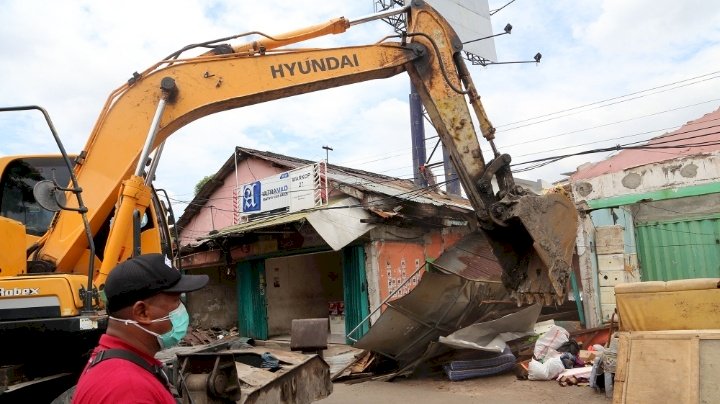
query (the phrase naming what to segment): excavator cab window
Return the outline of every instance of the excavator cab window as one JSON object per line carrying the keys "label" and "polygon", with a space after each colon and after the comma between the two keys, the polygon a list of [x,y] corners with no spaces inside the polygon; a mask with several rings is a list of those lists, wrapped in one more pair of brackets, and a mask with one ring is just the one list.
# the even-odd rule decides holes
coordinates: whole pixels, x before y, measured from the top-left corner
{"label": "excavator cab window", "polygon": [[27,234],[42,236],[47,230],[55,213],[43,209],[37,202],[33,194],[33,188],[36,183],[43,180],[55,180],[60,186],[66,186],[70,180],[69,172],[61,156],[55,157],[28,157],[15,159],[7,164],[0,180],[0,215],[20,222],[25,225]]}

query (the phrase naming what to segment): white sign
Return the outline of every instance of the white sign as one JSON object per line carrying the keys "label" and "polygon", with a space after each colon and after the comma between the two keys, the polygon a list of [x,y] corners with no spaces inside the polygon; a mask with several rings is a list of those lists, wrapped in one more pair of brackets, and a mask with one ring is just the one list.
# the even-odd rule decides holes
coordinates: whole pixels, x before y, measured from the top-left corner
{"label": "white sign", "polygon": [[98,327],[98,322],[95,320],[88,318],[80,318],[79,325],[79,329],[82,330],[86,330],[97,329]]}
{"label": "white sign", "polygon": [[289,172],[284,173],[240,186],[239,205],[241,213],[250,214],[265,212],[289,206]]}
{"label": "white sign", "polygon": [[322,204],[323,200],[322,195],[326,188],[325,182],[320,180],[325,178],[326,166],[325,163],[306,166],[240,186],[236,191],[237,199],[237,209],[240,215],[249,215],[278,210],[293,212],[311,208]]}
{"label": "white sign", "polygon": [[316,203],[314,196],[315,190],[315,166],[307,166],[289,172],[290,184],[289,212],[294,212],[315,207]]}
{"label": "white sign", "polygon": [[464,45],[464,50],[475,55],[494,62],[497,61],[494,39],[490,38],[478,41],[473,40],[487,37],[493,35],[488,0],[428,0],[427,2],[443,16],[450,24],[456,32],[462,42],[470,42]]}

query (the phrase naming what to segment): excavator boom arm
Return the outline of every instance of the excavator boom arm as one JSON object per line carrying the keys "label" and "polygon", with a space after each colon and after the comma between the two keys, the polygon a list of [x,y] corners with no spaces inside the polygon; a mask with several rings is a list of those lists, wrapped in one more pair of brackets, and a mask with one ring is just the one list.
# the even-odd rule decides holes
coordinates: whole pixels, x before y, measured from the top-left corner
{"label": "excavator boom arm", "polygon": [[[143,151],[149,128],[157,123],[158,130],[149,147],[153,150],[180,128],[197,119],[213,113],[263,102],[374,79],[386,78],[407,71],[456,167],[458,175],[483,227],[492,241],[496,227],[504,235],[517,229],[532,237],[539,232],[521,227],[528,221],[519,220],[513,209],[524,196],[514,191],[507,157],[498,155],[486,166],[466,99],[468,95],[485,138],[492,139],[493,131],[459,54],[462,44],[450,26],[434,9],[415,0],[409,10],[409,31],[400,43],[384,42],[373,45],[327,49],[297,50],[268,49],[309,37],[299,32],[234,48],[236,52],[217,55],[205,54],[195,58],[166,60],[134,78],[112,95],[95,126],[84,152],[85,159],[76,168],[78,181],[86,190],[83,195],[88,210],[87,216],[94,235],[116,207],[115,227],[110,232],[101,269],[96,275],[96,284],[100,286],[111,269],[130,254],[129,216],[135,210],[143,211],[149,202],[135,168]],[[59,272],[69,272],[86,249],[80,217],[73,212],[61,211],[43,241],[37,259],[54,263]],[[563,255],[559,258],[548,240],[534,240],[540,260],[528,260],[566,272],[570,261],[565,244],[560,249]],[[513,287],[531,293],[565,297],[561,277],[548,289],[536,290],[523,286],[525,268],[515,277]],[[312,27],[313,31],[325,33],[341,32],[348,26],[342,18],[329,25],[331,29]],[[502,199],[495,196],[489,181],[496,174],[504,192]],[[176,92],[170,98],[161,87],[171,81]],[[158,119],[154,114],[161,99],[164,109]],[[506,271],[517,270],[517,262],[512,261]],[[512,251],[512,241],[500,247]],[[532,254],[532,249],[523,248],[522,254]]]}

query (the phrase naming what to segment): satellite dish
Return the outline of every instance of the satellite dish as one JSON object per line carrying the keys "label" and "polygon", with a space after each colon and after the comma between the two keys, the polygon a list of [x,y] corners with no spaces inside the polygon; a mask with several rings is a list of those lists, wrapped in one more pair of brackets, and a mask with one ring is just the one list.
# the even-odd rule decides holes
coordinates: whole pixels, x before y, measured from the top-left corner
{"label": "satellite dish", "polygon": [[66,199],[64,191],[59,190],[53,181],[49,180],[44,180],[36,183],[33,189],[33,194],[38,204],[45,209],[52,212],[57,212],[63,209],[66,203]]}

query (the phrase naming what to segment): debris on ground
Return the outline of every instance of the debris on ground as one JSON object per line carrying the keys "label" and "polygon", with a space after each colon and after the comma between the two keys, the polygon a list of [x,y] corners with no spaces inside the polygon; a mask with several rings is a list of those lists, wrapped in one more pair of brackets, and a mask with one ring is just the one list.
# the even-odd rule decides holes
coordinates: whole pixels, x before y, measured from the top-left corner
{"label": "debris on ground", "polygon": [[213,328],[205,329],[203,328],[189,327],[186,335],[181,344],[185,346],[192,346],[208,344],[229,337],[234,337],[240,335],[236,326],[231,329]]}
{"label": "debris on ground", "polygon": [[325,354],[324,358],[330,367],[330,373],[332,381],[342,378],[350,377],[354,374],[364,373],[368,365],[373,360],[374,356],[371,352],[357,349],[348,346],[344,351],[335,352],[331,355]]}
{"label": "debris on ground", "polygon": [[542,307],[541,305],[537,304],[522,309],[516,312],[491,321],[476,323],[456,331],[446,337],[440,336],[439,343],[459,349],[472,349],[498,353],[503,353],[507,346],[507,342],[516,339],[533,334],[534,326]]}
{"label": "debris on ground", "polygon": [[294,403],[310,403],[326,397],[332,392],[332,383],[330,379],[329,365],[318,355],[290,352],[288,346],[284,347],[264,341],[255,341],[251,338],[231,336],[237,330],[204,330],[193,329],[193,336],[186,342],[191,343],[197,339],[215,339],[209,343],[171,347],[159,352],[154,356],[165,365],[172,386],[182,386],[189,402],[205,402],[209,395],[223,402],[255,403],[266,402],[288,402],[284,397],[292,396]]}

